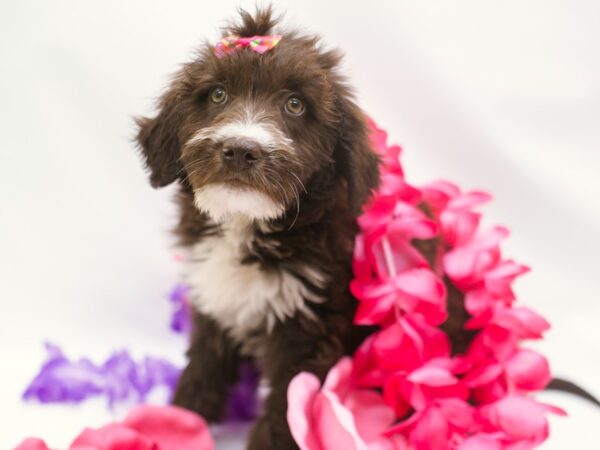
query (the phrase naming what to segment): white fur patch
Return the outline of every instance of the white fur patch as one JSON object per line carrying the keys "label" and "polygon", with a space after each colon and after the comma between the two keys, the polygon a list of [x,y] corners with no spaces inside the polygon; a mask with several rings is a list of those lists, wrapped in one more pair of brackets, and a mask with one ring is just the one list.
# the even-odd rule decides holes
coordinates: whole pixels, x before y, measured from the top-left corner
{"label": "white fur patch", "polygon": [[242,137],[251,139],[260,144],[263,149],[268,150],[275,148],[280,141],[280,137],[275,134],[272,129],[261,122],[239,121],[235,121],[227,124],[215,130],[215,137],[221,140],[225,140],[229,138],[237,138]]}
{"label": "white fur patch", "polygon": [[277,218],[284,213],[284,205],[277,203],[265,194],[256,190],[250,189],[245,189],[229,186],[223,183],[212,183],[194,191],[195,204],[198,209],[208,214],[215,222],[220,223],[235,215],[242,215],[254,220],[261,220]]}
{"label": "white fur patch", "polygon": [[217,142],[222,142],[230,138],[238,138],[243,137],[251,139],[255,141],[267,152],[277,149],[287,149],[289,152],[292,148],[292,140],[288,137],[275,125],[264,118],[264,114],[260,112],[255,112],[252,107],[246,107],[243,112],[242,116],[237,120],[211,127],[205,128],[197,132],[187,141],[186,145],[193,145],[194,143],[208,139]]}
{"label": "white fur patch", "polygon": [[[299,311],[311,316],[311,311],[307,308],[306,301],[319,302],[323,300],[308,289],[303,282],[288,272],[275,269],[266,270],[257,263],[242,264],[241,261],[252,238],[251,222],[242,217],[238,217],[220,226],[221,234],[216,236],[208,236],[193,247],[188,277],[193,305],[199,311],[213,318],[230,333],[233,338],[244,345],[246,351],[254,345],[248,340],[253,332],[262,330],[268,332],[278,320],[284,320]],[[323,287],[325,283],[325,277],[314,269],[306,267],[300,271],[315,285]]]}

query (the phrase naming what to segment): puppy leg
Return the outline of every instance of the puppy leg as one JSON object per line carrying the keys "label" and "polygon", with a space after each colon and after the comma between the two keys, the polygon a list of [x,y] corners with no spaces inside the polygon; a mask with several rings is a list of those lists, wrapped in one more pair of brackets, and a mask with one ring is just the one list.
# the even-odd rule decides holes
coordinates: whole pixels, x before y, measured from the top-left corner
{"label": "puppy leg", "polygon": [[189,361],[178,382],[173,400],[173,404],[189,409],[198,413],[210,422],[220,421],[225,410],[228,387],[237,381],[239,357],[237,346],[227,334],[213,319],[195,312],[194,319],[194,330],[190,346],[187,353]]}
{"label": "puppy leg", "polygon": [[[291,435],[287,421],[287,389],[290,381],[298,372],[307,371],[313,373],[323,380],[328,371],[339,359],[343,354],[343,335],[339,329],[333,331],[329,325],[336,323],[336,318],[321,317],[319,321],[300,316],[278,325],[269,337],[263,366],[264,374],[269,381],[271,390],[265,402],[263,415],[259,418],[250,435],[247,450],[294,450],[298,448]],[[338,324],[344,318],[338,317]]]}

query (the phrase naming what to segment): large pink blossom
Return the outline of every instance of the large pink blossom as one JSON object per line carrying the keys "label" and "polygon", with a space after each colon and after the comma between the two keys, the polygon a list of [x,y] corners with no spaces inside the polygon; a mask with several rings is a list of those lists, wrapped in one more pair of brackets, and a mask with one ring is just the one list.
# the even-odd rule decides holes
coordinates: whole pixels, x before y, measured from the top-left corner
{"label": "large pink blossom", "polygon": [[301,450],[399,450],[404,449],[403,439],[389,440],[383,434],[394,422],[394,414],[377,392],[363,389],[353,389],[351,383],[352,361],[346,357],[331,369],[322,387],[319,380],[315,375],[303,372],[299,374],[291,381],[288,391],[288,408],[287,417],[291,432]]}
{"label": "large pink blossom", "polygon": [[[189,411],[180,408],[169,406],[157,406],[144,405],[134,408],[122,422],[112,423],[97,429],[84,429],[69,447],[70,450],[214,450],[214,443],[206,423],[201,417]],[[30,438],[24,441],[13,450],[50,450],[42,439]]]}

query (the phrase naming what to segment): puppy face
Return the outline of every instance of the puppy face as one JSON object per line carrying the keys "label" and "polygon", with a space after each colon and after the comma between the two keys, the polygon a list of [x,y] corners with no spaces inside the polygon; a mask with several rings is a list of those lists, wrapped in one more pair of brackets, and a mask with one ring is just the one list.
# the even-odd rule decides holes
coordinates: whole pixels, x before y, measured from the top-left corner
{"label": "puppy face", "polygon": [[[335,52],[322,52],[317,48],[318,39],[287,33],[275,48],[261,55],[246,48],[217,59],[211,46],[203,47],[197,59],[183,66],[162,98],[158,116],[152,119],[139,119],[138,141],[151,171],[151,181],[154,186],[163,186],[179,179],[186,182],[194,192],[196,206],[217,221],[222,221],[232,214],[242,214],[252,219],[274,219],[299,210],[303,198],[334,190],[337,183],[346,183],[352,208],[360,207],[377,181],[377,160],[369,148],[365,122],[359,109],[352,103],[348,89],[336,71],[340,56]],[[247,36],[272,34],[274,23],[268,10],[253,17],[242,12],[242,24],[229,30],[232,35]]]}

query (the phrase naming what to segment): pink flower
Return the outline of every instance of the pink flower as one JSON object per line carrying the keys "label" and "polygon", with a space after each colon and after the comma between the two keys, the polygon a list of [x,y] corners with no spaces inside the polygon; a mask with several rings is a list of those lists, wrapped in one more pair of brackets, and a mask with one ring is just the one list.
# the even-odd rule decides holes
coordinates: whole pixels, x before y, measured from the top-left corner
{"label": "pink flower", "polygon": [[449,358],[436,358],[409,373],[399,372],[388,377],[384,386],[383,394],[385,402],[392,407],[398,417],[403,417],[411,408],[417,411],[422,411],[438,400],[451,398],[463,400],[468,399],[469,391],[466,385],[452,373],[453,363]]}
{"label": "pink flower", "polygon": [[288,407],[287,418],[293,437],[301,450],[395,450],[405,448],[401,440],[394,442],[384,438],[383,433],[392,423],[394,419],[393,411],[385,405],[380,395],[374,391],[353,389],[351,383],[352,361],[345,357],[331,369],[322,387],[316,375],[304,372],[293,378],[288,389]]}
{"label": "pink flower", "polygon": [[398,311],[419,315],[427,322],[433,324],[440,324],[447,318],[446,305],[446,291],[444,283],[427,268],[417,268],[411,270],[407,270],[393,277],[382,282],[361,282],[354,279],[350,287],[353,294],[360,302],[355,318],[355,323],[362,324],[376,324],[389,322]]}
{"label": "pink flower", "polygon": [[[548,422],[545,416],[548,412],[560,415],[567,415],[564,411],[558,408],[538,402],[528,397],[517,395],[509,395],[492,404],[480,408],[478,418],[484,433],[497,433],[502,443],[507,444],[515,444],[520,443],[534,448],[546,439],[548,435]],[[508,446],[498,448],[509,448]]]}
{"label": "pink flower", "polygon": [[[180,408],[168,406],[161,407],[157,406],[144,405],[134,408],[123,422],[109,424],[98,429],[86,429],[74,440],[68,449],[72,450],[214,450],[214,443],[205,422],[200,416]],[[31,438],[22,442],[15,450],[50,450],[42,440]]]}
{"label": "pink flower", "polygon": [[467,373],[463,380],[473,391],[473,396],[476,401],[484,404],[497,400],[511,392],[525,392],[541,390],[549,383],[551,376],[547,360],[541,355],[531,350],[519,349],[505,360],[501,361],[490,357],[480,360],[471,371]]}
{"label": "pink flower", "polygon": [[387,435],[392,436],[398,433],[408,437],[408,442],[417,450],[447,450],[454,449],[456,444],[462,440],[463,436],[469,432],[475,425],[473,408],[463,400],[454,398],[435,400],[424,409],[417,412],[407,420],[393,427],[387,431]]}
{"label": "pink flower", "polygon": [[470,290],[474,288],[480,287],[486,273],[491,269],[496,266],[500,259],[499,243],[508,235],[508,230],[503,227],[495,227],[488,231],[476,236],[466,244],[455,248],[444,255],[444,267],[445,271],[457,287],[463,291]]}
{"label": "pink flower", "polygon": [[373,148],[379,155],[382,161],[382,169],[386,171],[397,173],[399,176],[403,176],[403,172],[400,161],[401,147],[394,145],[389,146],[387,143],[387,138],[388,136],[386,131],[378,127],[377,125],[372,119],[368,118],[368,124],[371,131],[370,136],[370,141]]}
{"label": "pink flower", "polygon": [[512,305],[515,299],[515,295],[512,289],[512,284],[517,277],[529,271],[528,267],[509,260],[499,262],[496,266],[485,273],[483,277],[483,282],[480,288],[469,291],[465,297],[465,307],[470,314],[478,318],[481,316],[488,318],[497,304],[508,306]]}
{"label": "pink flower", "polygon": [[354,367],[353,376],[356,383],[362,387],[382,387],[387,376],[398,372],[410,372],[420,367],[428,360],[440,357],[448,357],[450,353],[450,345],[447,335],[439,329],[415,318],[404,316],[386,328],[370,336],[360,347],[354,355]]}
{"label": "pink flower", "polygon": [[396,234],[400,237],[407,239],[417,238],[424,239],[434,237],[437,233],[437,226],[424,213],[414,206],[411,202],[399,199],[393,196],[382,195],[374,199],[363,215],[358,218],[358,222],[363,232],[369,235],[371,241],[375,238],[379,238],[381,234],[388,233]]}
{"label": "pink flower", "polygon": [[466,244],[473,238],[478,227],[481,215],[472,209],[482,204],[491,200],[491,196],[485,192],[475,191],[465,193],[461,193],[459,188],[455,185],[446,181],[436,181],[438,182],[428,184],[422,188],[423,198],[427,203],[439,217],[442,231],[442,236],[447,243],[452,247],[460,246]]}
{"label": "pink flower", "polygon": [[[465,328],[475,328],[487,323],[477,336],[472,341],[468,351],[468,357],[474,358],[491,356],[501,360],[507,358],[515,352],[520,341],[526,339],[540,339],[544,331],[549,330],[549,323],[540,315],[525,307],[511,307],[499,306],[491,313],[491,317],[474,318],[466,323]],[[478,319],[482,323],[477,323]]]}

